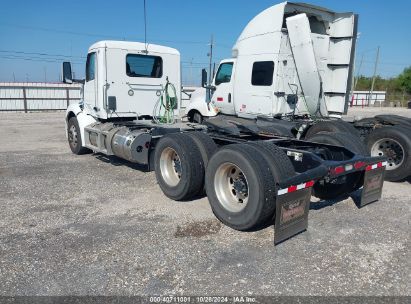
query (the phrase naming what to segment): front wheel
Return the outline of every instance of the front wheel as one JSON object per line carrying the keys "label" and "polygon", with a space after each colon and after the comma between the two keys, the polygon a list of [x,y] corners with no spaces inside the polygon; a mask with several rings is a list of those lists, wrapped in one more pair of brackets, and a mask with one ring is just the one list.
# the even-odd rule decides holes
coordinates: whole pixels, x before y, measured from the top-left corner
{"label": "front wheel", "polygon": [[84,154],[90,152],[90,150],[82,146],[82,141],[80,129],[78,122],[76,117],[69,118],[67,131],[68,133],[68,142],[71,150],[74,154],[79,155]]}
{"label": "front wheel", "polygon": [[201,124],[203,121],[203,117],[199,112],[195,111],[193,111],[195,112],[190,115],[189,116],[189,121],[192,122]]}

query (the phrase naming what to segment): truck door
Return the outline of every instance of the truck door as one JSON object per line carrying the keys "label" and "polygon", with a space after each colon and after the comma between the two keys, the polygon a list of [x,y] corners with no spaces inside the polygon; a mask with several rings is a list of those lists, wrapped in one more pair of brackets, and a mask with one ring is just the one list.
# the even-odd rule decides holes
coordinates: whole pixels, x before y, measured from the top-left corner
{"label": "truck door", "polygon": [[217,90],[213,93],[212,101],[220,111],[221,113],[230,115],[234,115],[235,113],[233,97],[233,88],[232,84],[233,80],[232,78],[234,67],[234,61],[228,61],[226,62],[222,62],[219,67],[216,75],[214,80],[214,84]]}
{"label": "truck door", "polygon": [[96,52],[92,52],[87,55],[86,66],[86,77],[84,87],[83,95],[84,103],[89,105],[94,108],[97,104],[96,103],[96,97],[97,77],[96,79],[97,71],[97,57]]}
{"label": "truck door", "polygon": [[269,116],[273,114],[274,80],[275,56],[268,54],[260,55],[244,56],[237,58],[236,65],[234,92],[236,98],[235,106],[236,114],[241,117],[254,117],[260,115],[267,115]]}

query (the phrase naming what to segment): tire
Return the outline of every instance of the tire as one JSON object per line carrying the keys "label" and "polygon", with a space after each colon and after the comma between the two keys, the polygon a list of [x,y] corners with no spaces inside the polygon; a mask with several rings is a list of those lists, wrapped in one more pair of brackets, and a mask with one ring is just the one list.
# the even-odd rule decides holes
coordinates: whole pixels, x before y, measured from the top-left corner
{"label": "tire", "polygon": [[[267,163],[272,176],[272,179],[276,182],[276,186],[273,190],[276,194],[278,191],[277,183],[288,179],[296,175],[296,173],[291,161],[286,154],[286,153],[273,143],[269,142],[262,141],[260,142],[251,142],[247,144],[256,149],[255,153],[260,153]],[[264,228],[273,224],[275,220],[275,209],[276,205],[274,201],[273,206],[272,204],[273,209],[267,212],[267,218],[263,221],[261,223],[257,228]],[[275,201],[277,198],[275,196]]]}
{"label": "tire", "polygon": [[184,133],[191,137],[194,141],[201,154],[205,169],[207,167],[208,163],[209,160],[218,148],[218,147],[215,143],[211,138],[211,137],[206,134],[202,132],[196,131],[192,131],[194,132],[190,132]]}
{"label": "tire", "polygon": [[200,113],[196,111],[192,116],[192,122],[201,124],[203,122],[203,118],[201,114]]}
{"label": "tire", "polygon": [[291,161],[283,150],[282,150],[272,142],[266,142],[263,141],[259,142],[252,142],[248,144],[259,149],[261,153],[264,153],[264,156],[269,165],[274,177],[278,181],[283,181],[296,175],[296,173]]}
{"label": "tire", "polygon": [[275,209],[275,200],[277,192],[276,182],[270,169],[269,164],[263,154],[258,149],[247,144],[234,144],[222,148],[213,155],[209,162],[206,172],[205,182],[208,198],[212,209],[216,217],[224,224],[234,229],[242,231],[248,231],[259,227],[267,222],[273,216]]}
{"label": "tire", "polygon": [[[411,175],[411,129],[400,126],[386,126],[373,130],[367,138],[367,146],[372,156],[381,156],[380,153],[388,157],[388,163],[385,174],[385,180],[392,181],[399,181],[404,179]],[[383,140],[386,139],[393,145],[388,146],[387,141]],[[378,144],[382,144],[379,147]]]}
{"label": "tire", "polygon": [[369,154],[367,147],[360,138],[356,136],[349,133],[338,133],[320,132],[310,137],[306,138],[307,141],[320,143],[340,146],[344,147],[353,152],[364,156],[368,156]]}
{"label": "tire", "polygon": [[309,128],[305,135],[305,138],[309,138],[320,132],[329,132],[333,133],[335,132],[342,133],[348,133],[356,136],[360,139],[360,134],[358,130],[351,124],[347,122],[340,120],[335,120],[331,121],[321,121],[315,124]]}
{"label": "tire", "polygon": [[411,118],[401,116],[397,115],[376,115],[375,117],[378,121],[382,121],[385,124],[391,124],[400,126],[405,127],[411,128]]}
{"label": "tire", "polygon": [[155,154],[154,159],[156,179],[164,194],[171,199],[179,201],[184,200],[188,200],[192,198],[203,189],[205,172],[204,165],[201,154],[194,140],[189,136],[182,133],[166,135],[160,139],[155,148]]}
{"label": "tire", "polygon": [[[338,198],[343,195],[351,193],[360,188],[361,184],[362,172],[355,172],[335,179],[328,182],[322,181],[316,183],[313,188],[313,195],[321,199],[325,200]],[[355,153],[365,155],[367,152],[364,144],[359,145],[355,136],[345,133],[333,133],[321,132],[309,138],[313,142],[327,144],[341,146],[345,147]],[[340,160],[338,156],[335,159],[331,154],[328,160]]]}
{"label": "tire", "polygon": [[73,154],[80,155],[92,152],[88,149],[82,146],[82,141],[80,129],[78,122],[76,117],[69,118],[67,130],[68,134],[68,142],[71,150]]}

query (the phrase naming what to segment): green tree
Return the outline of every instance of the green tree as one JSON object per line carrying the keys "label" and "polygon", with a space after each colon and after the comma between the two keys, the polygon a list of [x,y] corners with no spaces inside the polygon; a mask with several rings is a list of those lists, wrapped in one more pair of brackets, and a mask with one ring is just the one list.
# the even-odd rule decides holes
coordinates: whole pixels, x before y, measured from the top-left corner
{"label": "green tree", "polygon": [[[379,76],[376,77],[375,83],[374,90],[379,91],[386,91],[390,94],[395,94],[404,93],[411,94],[411,67],[407,67],[402,73],[396,77],[385,79]],[[367,91],[371,89],[372,81],[372,77],[368,77],[361,75],[356,81],[356,85],[355,90],[363,91]]]}
{"label": "green tree", "polygon": [[407,67],[409,68],[404,69],[404,71],[399,75],[397,80],[397,84],[401,90],[401,91],[411,94],[411,67]]}

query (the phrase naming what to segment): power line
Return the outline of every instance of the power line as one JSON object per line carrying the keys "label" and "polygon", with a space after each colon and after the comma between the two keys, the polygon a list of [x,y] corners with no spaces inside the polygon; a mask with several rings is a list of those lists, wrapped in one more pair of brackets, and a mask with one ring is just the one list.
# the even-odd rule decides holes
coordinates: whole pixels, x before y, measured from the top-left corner
{"label": "power line", "polygon": [[[62,33],[74,35],[93,37],[112,38],[121,40],[128,39],[137,39],[137,37],[111,35],[95,33],[89,33],[70,31],[40,27],[24,25],[11,24],[7,23],[0,22],[0,25],[18,28],[22,29],[42,31],[47,32]],[[155,38],[151,41],[158,42],[180,43],[183,44],[193,44],[208,45],[208,43],[204,41],[195,41],[185,40],[181,41],[177,40],[171,40],[159,39]]]}
{"label": "power line", "polygon": [[[0,56],[0,59],[17,60],[33,61],[38,62],[59,63],[61,63],[61,60],[54,59],[40,58],[21,57],[11,56],[13,55],[9,55],[7,56]],[[72,64],[83,64],[85,63],[76,62],[72,62]]]}
{"label": "power line", "polygon": [[[391,62],[379,62],[379,66],[380,64],[385,65],[389,65],[396,66],[394,65],[400,66],[404,66],[411,65],[411,63],[407,62],[409,63],[403,63],[395,62],[397,63]],[[375,61],[373,61],[363,60],[364,63],[368,63],[374,65]]]}
{"label": "power line", "polygon": [[[13,51],[11,50],[0,50],[0,53],[2,53],[5,55],[0,55],[0,58],[15,59],[23,59],[23,58],[28,60],[56,62],[60,62],[66,58],[71,58],[71,56],[59,54],[40,53],[34,52]],[[203,67],[208,64],[207,62],[185,61],[181,61],[183,67],[189,65],[195,67]],[[71,61],[76,63],[83,64],[84,61],[76,59]],[[79,56],[74,57],[84,59],[87,57]],[[20,55],[14,55],[13,53],[18,54],[22,54]],[[20,56],[22,55],[27,55],[29,56]]]}
{"label": "power line", "polygon": [[12,53],[30,55],[48,56],[62,57],[69,58],[80,58],[84,59],[87,57],[83,56],[74,56],[58,54],[43,53],[31,52],[20,51],[12,50],[0,50],[0,53]]}
{"label": "power line", "polygon": [[[28,56],[18,55],[8,54],[3,54],[5,55],[0,55],[0,56],[12,58],[26,58],[38,60],[43,61],[49,61],[62,62],[63,58],[44,57]],[[84,63],[84,61],[76,60],[71,61],[73,62]]]}
{"label": "power line", "polygon": [[[28,55],[32,55],[57,57],[72,58],[76,58],[83,59],[88,58],[85,56],[74,56],[61,54],[57,54],[42,52],[32,52],[13,50],[8,50],[0,49],[0,53],[11,53]],[[192,61],[188,61],[182,60],[181,63],[184,64],[204,65],[208,64],[208,62]],[[221,61],[221,59],[220,59],[216,61]]]}
{"label": "power line", "polygon": [[0,25],[17,28],[31,30],[42,31],[46,32],[63,33],[73,35],[85,36],[92,37],[109,37],[113,38],[116,36],[110,36],[106,34],[87,33],[81,32],[69,31],[65,30],[55,29],[40,27],[24,25],[20,25],[7,23],[0,22]]}

